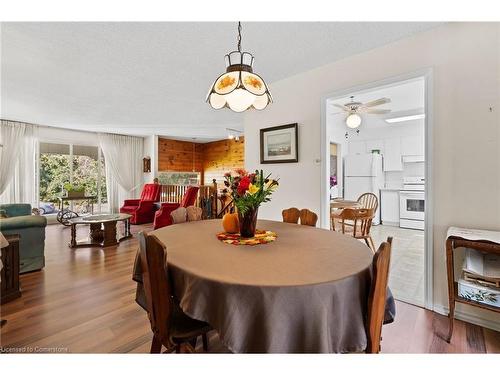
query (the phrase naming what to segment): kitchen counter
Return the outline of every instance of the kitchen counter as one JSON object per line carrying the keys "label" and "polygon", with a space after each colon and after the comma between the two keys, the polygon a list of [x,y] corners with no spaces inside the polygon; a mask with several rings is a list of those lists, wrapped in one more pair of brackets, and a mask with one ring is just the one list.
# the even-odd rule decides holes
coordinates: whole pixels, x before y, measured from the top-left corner
{"label": "kitchen counter", "polygon": [[380,188],[381,191],[398,191],[403,190],[403,187],[402,186],[398,188]]}

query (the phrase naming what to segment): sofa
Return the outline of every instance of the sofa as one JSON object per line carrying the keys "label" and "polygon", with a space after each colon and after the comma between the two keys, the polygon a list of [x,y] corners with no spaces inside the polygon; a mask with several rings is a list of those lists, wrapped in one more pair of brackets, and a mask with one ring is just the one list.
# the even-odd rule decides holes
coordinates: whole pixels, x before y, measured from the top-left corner
{"label": "sofa", "polygon": [[39,270],[43,268],[45,264],[44,250],[45,238],[45,228],[47,224],[47,220],[44,216],[31,215],[31,204],[1,204],[0,211],[4,217],[0,218],[0,230],[4,235],[17,234],[20,236],[19,248],[20,266],[20,273],[24,273]]}

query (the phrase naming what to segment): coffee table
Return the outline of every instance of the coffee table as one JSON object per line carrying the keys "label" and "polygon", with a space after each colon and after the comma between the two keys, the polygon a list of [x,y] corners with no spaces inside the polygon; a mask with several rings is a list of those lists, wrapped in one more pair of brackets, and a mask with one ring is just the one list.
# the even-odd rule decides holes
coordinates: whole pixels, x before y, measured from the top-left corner
{"label": "coffee table", "polygon": [[[67,220],[71,227],[71,240],[69,244],[70,248],[98,246],[103,247],[118,245],[120,241],[132,237],[130,230],[130,221],[131,215],[119,213],[120,214],[111,214],[93,215],[74,218]],[[76,235],[76,226],[82,224],[89,225],[90,229],[88,238],[77,240]],[[120,220],[124,223],[124,229],[120,237],[117,237],[117,224]]]}

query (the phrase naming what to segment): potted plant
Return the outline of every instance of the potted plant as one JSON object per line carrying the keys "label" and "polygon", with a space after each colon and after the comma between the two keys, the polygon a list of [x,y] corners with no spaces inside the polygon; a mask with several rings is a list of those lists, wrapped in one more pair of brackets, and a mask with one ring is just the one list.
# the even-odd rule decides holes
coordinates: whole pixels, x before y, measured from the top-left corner
{"label": "potted plant", "polygon": [[85,195],[85,187],[83,186],[75,186],[69,183],[65,183],[63,186],[64,190],[66,191],[66,195],[67,197],[76,198],[84,197]]}
{"label": "potted plant", "polygon": [[262,203],[270,201],[270,197],[276,189],[278,185],[278,180],[271,179],[271,174],[268,174],[265,178],[262,170],[249,173],[243,169],[237,169],[232,173],[229,172],[224,175],[225,180],[223,184],[227,187],[237,209],[240,233],[240,237],[249,238],[254,237],[256,228],[256,224],[258,213],[258,208]]}

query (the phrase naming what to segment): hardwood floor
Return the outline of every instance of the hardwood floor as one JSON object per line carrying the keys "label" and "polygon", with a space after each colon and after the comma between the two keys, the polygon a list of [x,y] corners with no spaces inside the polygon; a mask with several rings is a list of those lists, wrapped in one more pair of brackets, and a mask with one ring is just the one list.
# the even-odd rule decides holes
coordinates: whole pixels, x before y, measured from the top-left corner
{"label": "hardwood floor", "polygon": [[[58,225],[47,226],[46,252],[46,268],[42,271],[21,275],[22,297],[0,307],[2,318],[9,321],[0,331],[0,345],[4,350],[15,351],[17,347],[36,352],[109,353],[148,353],[152,336],[146,314],[135,302],[135,284],[131,278],[137,243],[135,235],[142,230],[150,230],[152,225],[132,226],[133,238],[125,241],[116,247],[71,249],[67,246],[70,236],[69,228]],[[456,320],[453,340],[450,345],[439,337],[447,331],[447,318],[411,305],[398,302],[396,322],[383,327],[382,352],[395,353],[500,353],[500,333]],[[209,352],[228,352],[213,331],[209,336]],[[78,228],[79,235],[83,237],[86,228]],[[196,349],[201,352],[201,341]]]}

